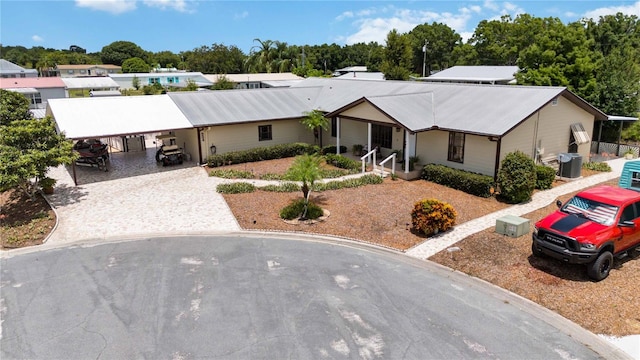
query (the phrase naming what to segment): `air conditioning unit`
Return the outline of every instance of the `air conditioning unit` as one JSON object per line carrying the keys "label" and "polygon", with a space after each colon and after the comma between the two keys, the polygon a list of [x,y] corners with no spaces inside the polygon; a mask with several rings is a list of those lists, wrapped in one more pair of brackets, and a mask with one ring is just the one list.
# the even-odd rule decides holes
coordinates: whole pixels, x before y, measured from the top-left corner
{"label": "air conditioning unit", "polygon": [[500,234],[506,235],[512,237],[519,237],[529,232],[530,227],[530,223],[528,219],[512,215],[506,215],[496,220],[496,224],[495,231]]}

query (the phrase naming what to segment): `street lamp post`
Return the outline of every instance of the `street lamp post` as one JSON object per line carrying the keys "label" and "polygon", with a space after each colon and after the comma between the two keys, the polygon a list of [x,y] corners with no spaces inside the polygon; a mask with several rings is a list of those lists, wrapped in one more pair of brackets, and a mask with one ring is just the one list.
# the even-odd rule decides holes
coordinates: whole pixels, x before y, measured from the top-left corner
{"label": "street lamp post", "polygon": [[425,43],[422,49],[423,53],[423,69],[422,76],[425,77],[426,75],[426,55],[427,45],[428,43],[426,39],[425,38]]}

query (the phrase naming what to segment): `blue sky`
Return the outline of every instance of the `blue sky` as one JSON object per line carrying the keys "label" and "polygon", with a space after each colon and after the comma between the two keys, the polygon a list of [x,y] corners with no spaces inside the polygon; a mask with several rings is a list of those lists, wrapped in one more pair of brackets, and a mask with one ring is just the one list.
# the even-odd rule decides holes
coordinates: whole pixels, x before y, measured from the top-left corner
{"label": "blue sky", "polygon": [[0,42],[5,46],[42,46],[46,48],[67,49],[72,45],[83,47],[89,52],[101,51],[102,47],[115,41],[124,40],[134,42],[145,50],[154,52],[169,50],[178,53],[214,43],[237,46],[247,54],[255,44],[254,39],[283,41],[291,45],[315,45],[335,43],[340,45],[374,41],[384,44],[386,34],[394,28],[406,33],[419,24],[437,22],[446,24],[466,39],[472,34],[477,24],[484,19],[498,19],[501,15],[526,13],[539,17],[559,17],[565,24],[588,16],[596,19],[600,16],[619,12],[640,17],[640,0],[613,0],[499,1],[495,0],[467,1],[424,0],[404,1],[281,1],[139,0],[0,0]]}

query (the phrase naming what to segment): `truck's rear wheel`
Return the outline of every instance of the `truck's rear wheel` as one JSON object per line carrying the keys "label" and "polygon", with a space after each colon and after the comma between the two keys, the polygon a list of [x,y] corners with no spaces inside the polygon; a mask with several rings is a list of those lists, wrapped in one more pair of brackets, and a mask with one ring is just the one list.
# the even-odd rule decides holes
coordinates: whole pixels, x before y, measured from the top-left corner
{"label": "truck's rear wheel", "polygon": [[597,281],[601,281],[607,277],[613,265],[613,257],[612,253],[608,251],[604,251],[597,257],[595,261],[587,265],[587,273],[589,277]]}

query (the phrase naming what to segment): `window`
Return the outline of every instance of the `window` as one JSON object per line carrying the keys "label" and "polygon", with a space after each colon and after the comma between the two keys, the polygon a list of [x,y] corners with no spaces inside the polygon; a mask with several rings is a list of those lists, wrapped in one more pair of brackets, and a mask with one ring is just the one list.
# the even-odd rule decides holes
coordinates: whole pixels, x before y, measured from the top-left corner
{"label": "window", "polygon": [[272,139],[272,126],[270,125],[263,125],[258,127],[259,133],[259,141],[273,140]]}
{"label": "window", "polygon": [[149,78],[148,81],[149,84],[152,85],[158,83],[159,85],[160,81],[160,78]]}
{"label": "window", "polygon": [[32,102],[31,100],[32,105],[42,104],[41,94],[39,93],[34,93],[32,99],[31,98]]}
{"label": "window", "polygon": [[331,137],[337,137],[337,119],[335,118],[331,118]]}
{"label": "window", "polygon": [[373,144],[383,148],[392,149],[392,127],[383,125],[372,124],[372,131],[371,138]]}
{"label": "window", "polygon": [[464,152],[465,134],[458,132],[449,132],[448,157],[448,161],[452,161],[462,163],[464,162]]}
{"label": "window", "polygon": [[630,187],[633,189],[640,190],[640,172],[633,171],[631,174],[631,180]]}
{"label": "window", "polygon": [[68,74],[73,74],[74,72],[74,70],[67,70]]}

